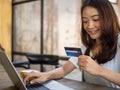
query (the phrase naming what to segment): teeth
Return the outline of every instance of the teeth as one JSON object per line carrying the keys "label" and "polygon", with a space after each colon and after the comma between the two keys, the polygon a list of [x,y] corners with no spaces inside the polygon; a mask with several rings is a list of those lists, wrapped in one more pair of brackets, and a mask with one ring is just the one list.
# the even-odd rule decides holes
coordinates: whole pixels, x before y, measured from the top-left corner
{"label": "teeth", "polygon": [[91,32],[97,32],[95,31],[88,31]]}
{"label": "teeth", "polygon": [[87,30],[90,31],[98,31],[96,30]]}
{"label": "teeth", "polygon": [[94,34],[98,31],[96,30],[92,30],[94,31],[87,31],[91,34]]}

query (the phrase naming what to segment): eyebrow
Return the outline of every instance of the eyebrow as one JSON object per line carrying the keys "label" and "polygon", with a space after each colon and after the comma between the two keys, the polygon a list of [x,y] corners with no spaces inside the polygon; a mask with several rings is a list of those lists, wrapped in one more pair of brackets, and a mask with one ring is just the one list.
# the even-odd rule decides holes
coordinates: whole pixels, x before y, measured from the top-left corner
{"label": "eyebrow", "polygon": [[[90,16],[93,17],[98,16],[100,15],[92,15],[94,16]],[[87,17],[83,17],[81,18],[85,18]]]}
{"label": "eyebrow", "polygon": [[90,16],[93,17],[98,16],[100,15],[92,15],[94,16]]}

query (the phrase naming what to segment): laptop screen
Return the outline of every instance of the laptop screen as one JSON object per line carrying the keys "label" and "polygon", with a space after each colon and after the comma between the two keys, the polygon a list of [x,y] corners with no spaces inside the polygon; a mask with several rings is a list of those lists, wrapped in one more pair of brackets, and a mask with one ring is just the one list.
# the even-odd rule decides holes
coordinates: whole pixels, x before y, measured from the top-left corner
{"label": "laptop screen", "polygon": [[[9,58],[8,57],[5,53],[6,52],[0,51],[0,62],[5,70],[6,70],[7,73],[10,78],[15,86],[18,86],[16,87],[20,90],[28,90],[24,84],[19,74],[16,69],[13,65]],[[57,90],[74,90],[74,89],[67,87],[53,80],[52,80],[50,81],[49,81],[43,84],[40,84],[42,85],[38,87],[34,87],[37,88],[39,90],[56,90],[57,87]],[[35,90],[37,89],[33,89],[31,90]],[[36,84],[37,85],[32,85],[34,86],[38,85]]]}
{"label": "laptop screen", "polygon": [[5,53],[4,51],[0,51],[0,62],[5,70],[12,81],[14,85],[18,87],[19,89],[20,90],[27,90],[22,80],[17,71],[13,65],[11,61]]}

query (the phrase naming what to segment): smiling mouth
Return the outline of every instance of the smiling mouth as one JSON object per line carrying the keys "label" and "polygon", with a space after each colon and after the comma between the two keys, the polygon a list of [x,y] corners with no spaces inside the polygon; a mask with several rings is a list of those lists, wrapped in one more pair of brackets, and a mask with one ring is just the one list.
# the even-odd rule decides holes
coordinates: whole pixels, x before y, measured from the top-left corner
{"label": "smiling mouth", "polygon": [[87,32],[91,35],[94,35],[98,33],[100,31],[98,30],[90,30]]}

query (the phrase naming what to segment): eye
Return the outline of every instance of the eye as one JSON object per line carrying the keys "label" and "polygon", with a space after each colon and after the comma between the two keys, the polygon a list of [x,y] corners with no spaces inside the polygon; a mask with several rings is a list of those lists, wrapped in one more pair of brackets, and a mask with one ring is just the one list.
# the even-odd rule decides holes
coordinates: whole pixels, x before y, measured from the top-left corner
{"label": "eye", "polygon": [[87,23],[88,21],[88,19],[84,17],[82,19],[82,23]]}
{"label": "eye", "polygon": [[81,21],[84,23],[85,23],[89,22],[86,20]]}
{"label": "eye", "polygon": [[92,18],[93,22],[94,20],[95,22],[100,20],[101,19],[97,16],[96,18],[96,16]]}
{"label": "eye", "polygon": [[98,19],[93,19],[94,22],[95,20],[95,22],[100,20]]}

